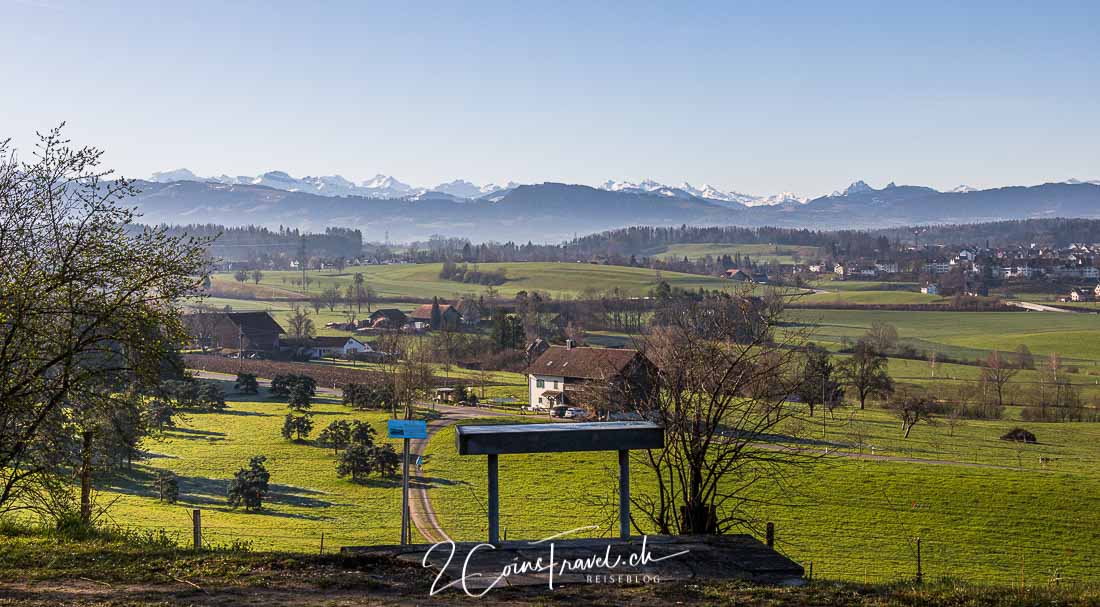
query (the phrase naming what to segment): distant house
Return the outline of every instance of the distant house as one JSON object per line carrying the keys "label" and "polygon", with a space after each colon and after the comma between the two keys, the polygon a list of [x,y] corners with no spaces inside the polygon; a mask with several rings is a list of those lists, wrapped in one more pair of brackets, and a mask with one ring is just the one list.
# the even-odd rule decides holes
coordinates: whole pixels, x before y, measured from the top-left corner
{"label": "distant house", "polygon": [[1096,299],[1094,291],[1092,291],[1085,289],[1073,289],[1070,293],[1069,300],[1075,302],[1082,302],[1093,301]]}
{"label": "distant house", "polygon": [[951,271],[952,265],[950,261],[939,259],[941,260],[930,260],[926,265],[926,269],[933,274],[945,274]]}
{"label": "distant house", "polygon": [[1100,299],[1100,284],[1098,284],[1094,289],[1094,296],[1098,299]]}
{"label": "distant house", "polygon": [[462,323],[469,326],[477,326],[481,321],[481,312],[478,303],[475,299],[465,298],[461,298],[456,305],[455,308],[461,316]]}
{"label": "distant house", "polygon": [[545,410],[558,405],[586,406],[592,408],[630,408],[647,399],[654,387],[655,375],[652,363],[637,350],[582,347],[577,347],[570,341],[564,346],[550,346],[527,367],[530,408]]}
{"label": "distant house", "polygon": [[278,350],[280,346],[280,336],[287,332],[274,320],[268,312],[200,312],[184,315],[183,320],[195,343],[204,348],[239,350],[243,352],[268,352]]}
{"label": "distant house", "polygon": [[[442,327],[456,328],[462,322],[462,316],[454,306],[441,303],[439,307],[441,316],[440,321]],[[432,320],[432,312],[433,304],[424,304],[415,309],[409,317],[411,321],[430,325]]]}
{"label": "distant house", "polygon": [[929,295],[939,295],[939,290],[937,284],[929,284],[921,287],[921,293]]}
{"label": "distant house", "polygon": [[732,268],[724,271],[724,278],[739,282],[752,282],[753,278],[751,273],[745,270],[738,268]]}
{"label": "distant house", "polygon": [[406,314],[400,310],[393,308],[375,310],[368,318],[366,326],[381,329],[389,328],[392,329],[398,329],[404,326],[408,322],[408,318]]}
{"label": "distant house", "polygon": [[353,337],[335,336],[320,336],[312,338],[309,342],[308,347],[313,358],[320,358],[337,356],[342,357],[350,355],[373,351],[370,345]]}
{"label": "distant house", "polygon": [[879,272],[890,274],[894,274],[898,273],[899,269],[897,262],[889,261],[876,261],[875,265],[875,269]]}

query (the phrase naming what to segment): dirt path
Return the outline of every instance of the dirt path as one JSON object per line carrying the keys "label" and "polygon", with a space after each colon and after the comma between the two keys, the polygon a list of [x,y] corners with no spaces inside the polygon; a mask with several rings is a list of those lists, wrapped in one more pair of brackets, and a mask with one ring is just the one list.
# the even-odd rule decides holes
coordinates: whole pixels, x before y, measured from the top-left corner
{"label": "dirt path", "polygon": [[[431,479],[425,475],[423,470],[417,472],[413,466],[410,478],[410,518],[417,531],[430,543],[446,541],[451,539],[439,523],[430,500],[429,490]],[[428,439],[412,442],[411,451],[414,457],[422,455],[430,439],[440,430],[464,420],[488,417],[510,417],[510,414],[470,407],[461,407],[438,405],[436,410],[443,414],[438,418],[428,422]]]}

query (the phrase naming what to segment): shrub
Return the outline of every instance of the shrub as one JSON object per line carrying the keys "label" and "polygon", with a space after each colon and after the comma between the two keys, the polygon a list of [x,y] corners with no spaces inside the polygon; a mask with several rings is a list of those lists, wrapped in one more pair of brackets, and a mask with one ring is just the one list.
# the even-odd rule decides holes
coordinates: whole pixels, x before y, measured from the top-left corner
{"label": "shrub", "polygon": [[288,397],[294,386],[301,385],[312,397],[316,392],[316,381],[311,377],[306,375],[288,374],[279,374],[272,378],[271,387],[271,393],[273,396]]}
{"label": "shrub", "polygon": [[235,385],[235,389],[242,394],[258,394],[259,390],[258,382],[255,374],[241,372],[237,374]]}
{"label": "shrub", "polygon": [[1001,437],[1002,440],[1030,443],[1037,443],[1037,437],[1031,432],[1019,427],[1013,429]]}

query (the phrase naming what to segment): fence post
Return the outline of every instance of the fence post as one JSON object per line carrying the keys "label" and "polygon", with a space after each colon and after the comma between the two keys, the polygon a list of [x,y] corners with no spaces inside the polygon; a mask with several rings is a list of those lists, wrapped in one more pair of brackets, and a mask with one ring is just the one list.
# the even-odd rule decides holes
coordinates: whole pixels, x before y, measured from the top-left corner
{"label": "fence post", "polygon": [[201,519],[201,510],[195,508],[192,512],[193,534],[193,546],[196,551],[201,550],[202,546]]}
{"label": "fence post", "polygon": [[323,557],[324,551],[324,532],[321,532],[320,543],[320,555],[322,555]]}
{"label": "fence post", "polygon": [[774,548],[775,532],[775,527],[773,522],[768,522],[766,526],[766,545],[770,548]]}
{"label": "fence post", "polygon": [[923,576],[921,554],[921,538],[918,537],[916,540],[916,548],[917,566],[916,583],[921,584],[923,580]]}

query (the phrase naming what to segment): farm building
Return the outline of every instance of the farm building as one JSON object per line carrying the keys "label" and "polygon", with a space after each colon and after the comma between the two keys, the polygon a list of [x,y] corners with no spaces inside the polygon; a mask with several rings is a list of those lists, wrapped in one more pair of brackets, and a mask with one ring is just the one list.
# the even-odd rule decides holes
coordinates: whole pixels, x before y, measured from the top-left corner
{"label": "farm building", "polygon": [[565,346],[550,346],[527,368],[530,408],[544,410],[559,405],[587,406],[594,409],[609,408],[630,408],[648,397],[654,386],[655,375],[652,363],[636,350],[582,347],[576,347],[570,339]]}
{"label": "farm building", "polygon": [[216,349],[221,348],[237,350],[244,352],[268,352],[280,349],[280,336],[287,332],[274,320],[268,312],[200,312],[184,315],[183,320],[196,344],[205,349]]}
{"label": "farm building", "polygon": [[[454,306],[442,303],[439,305],[441,318],[441,326],[451,328],[457,328],[462,321],[462,316]],[[409,318],[411,321],[431,325],[433,304],[423,304],[413,311]]]}

